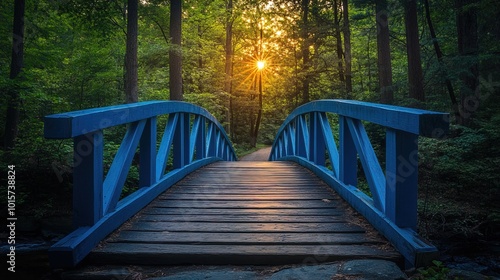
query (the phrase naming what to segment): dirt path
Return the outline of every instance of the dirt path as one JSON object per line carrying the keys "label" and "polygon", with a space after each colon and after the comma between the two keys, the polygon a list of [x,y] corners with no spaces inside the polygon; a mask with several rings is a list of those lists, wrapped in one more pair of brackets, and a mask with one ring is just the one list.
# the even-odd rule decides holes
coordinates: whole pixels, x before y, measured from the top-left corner
{"label": "dirt path", "polygon": [[268,148],[264,148],[252,153],[245,156],[239,159],[241,161],[268,161],[268,158],[270,154],[271,148],[272,147],[266,147]]}

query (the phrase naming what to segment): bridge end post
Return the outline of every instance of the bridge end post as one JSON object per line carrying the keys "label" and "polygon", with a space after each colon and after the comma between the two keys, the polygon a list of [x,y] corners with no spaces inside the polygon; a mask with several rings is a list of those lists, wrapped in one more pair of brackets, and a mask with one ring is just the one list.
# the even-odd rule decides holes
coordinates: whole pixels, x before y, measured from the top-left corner
{"label": "bridge end post", "polygon": [[78,179],[73,181],[73,227],[76,228],[86,226],[92,226],[103,217],[103,194],[102,185],[104,180],[103,169],[103,150],[104,142],[102,129],[94,132],[74,137],[74,150],[73,177]]}
{"label": "bridge end post", "polygon": [[389,219],[402,228],[411,228],[416,230],[417,224],[417,209],[418,187],[418,135],[398,130],[388,128],[386,134],[386,206],[385,213]]}

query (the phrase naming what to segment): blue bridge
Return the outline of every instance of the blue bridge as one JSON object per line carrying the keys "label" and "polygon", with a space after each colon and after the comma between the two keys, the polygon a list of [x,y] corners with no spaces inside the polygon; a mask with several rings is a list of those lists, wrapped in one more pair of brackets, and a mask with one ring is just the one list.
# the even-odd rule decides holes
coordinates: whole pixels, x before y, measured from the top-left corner
{"label": "blue bridge", "polygon": [[[101,263],[126,264],[278,264],[369,258],[391,259],[415,267],[423,265],[435,258],[438,252],[436,248],[417,234],[418,137],[442,137],[448,130],[448,115],[443,113],[349,100],[320,100],[303,105],[291,113],[278,131],[267,162],[238,162],[231,143],[219,122],[203,108],[185,102],[171,101],[152,101],[84,110],[47,116],[45,120],[45,137],[55,139],[73,138],[74,144],[73,197],[74,231],[51,247],[48,255],[53,268],[74,267],[85,259]],[[127,131],[110,167],[104,167],[105,130],[120,125],[127,126]],[[385,166],[381,167],[364,126],[365,122],[385,127]],[[131,194],[122,198],[122,192],[130,167],[136,163],[139,167],[139,188]],[[371,194],[366,194],[358,188],[358,163],[362,168]]]}

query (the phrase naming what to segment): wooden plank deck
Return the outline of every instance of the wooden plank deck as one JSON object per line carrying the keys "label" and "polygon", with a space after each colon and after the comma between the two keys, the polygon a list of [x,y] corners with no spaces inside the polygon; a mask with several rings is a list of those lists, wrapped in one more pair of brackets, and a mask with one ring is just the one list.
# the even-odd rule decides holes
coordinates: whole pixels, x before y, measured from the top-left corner
{"label": "wooden plank deck", "polygon": [[266,265],[300,263],[312,263],[363,258],[389,259],[400,263],[402,257],[335,193],[323,182],[304,168],[289,162],[241,162],[217,162],[194,172],[164,193],[103,242],[89,255],[88,260],[95,264],[171,265],[176,264],[244,264]]}

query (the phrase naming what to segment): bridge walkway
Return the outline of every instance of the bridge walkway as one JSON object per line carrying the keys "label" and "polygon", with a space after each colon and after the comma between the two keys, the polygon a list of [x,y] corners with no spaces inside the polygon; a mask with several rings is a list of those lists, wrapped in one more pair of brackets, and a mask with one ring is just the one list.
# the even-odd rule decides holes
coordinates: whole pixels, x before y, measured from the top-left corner
{"label": "bridge walkway", "polygon": [[293,162],[278,162],[237,161],[233,162],[215,162],[192,173],[162,194],[97,246],[88,257],[89,262],[96,264],[170,265],[177,264],[231,264],[266,265],[300,263],[314,263],[365,258],[390,260],[401,263],[402,256],[334,191],[313,173]]}

